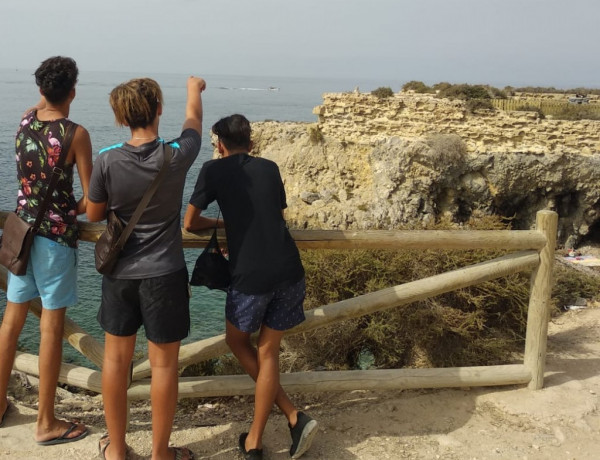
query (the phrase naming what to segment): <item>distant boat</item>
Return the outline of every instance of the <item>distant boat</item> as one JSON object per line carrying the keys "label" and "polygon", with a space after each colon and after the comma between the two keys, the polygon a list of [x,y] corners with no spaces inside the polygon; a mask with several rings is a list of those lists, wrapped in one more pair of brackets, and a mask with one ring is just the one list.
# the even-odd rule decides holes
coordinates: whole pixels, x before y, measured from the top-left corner
{"label": "distant boat", "polygon": [[280,88],[278,87],[270,86],[268,89],[268,90],[273,91],[279,91]]}

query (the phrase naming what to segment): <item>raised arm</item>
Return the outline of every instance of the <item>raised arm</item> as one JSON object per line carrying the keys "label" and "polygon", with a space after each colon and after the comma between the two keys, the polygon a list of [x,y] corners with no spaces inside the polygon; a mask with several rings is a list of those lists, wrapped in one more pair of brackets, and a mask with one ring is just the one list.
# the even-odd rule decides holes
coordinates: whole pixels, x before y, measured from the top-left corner
{"label": "raised arm", "polygon": [[40,110],[46,107],[46,100],[43,94],[38,102],[38,103],[31,107],[30,107],[23,113],[22,118],[28,113],[35,109],[36,110]]}
{"label": "raised arm", "polygon": [[196,130],[201,136],[202,132],[202,127],[203,111],[201,94],[206,87],[206,83],[203,78],[191,76],[187,81],[187,99],[185,115],[186,118],[183,125],[182,130],[183,131],[189,128]]}

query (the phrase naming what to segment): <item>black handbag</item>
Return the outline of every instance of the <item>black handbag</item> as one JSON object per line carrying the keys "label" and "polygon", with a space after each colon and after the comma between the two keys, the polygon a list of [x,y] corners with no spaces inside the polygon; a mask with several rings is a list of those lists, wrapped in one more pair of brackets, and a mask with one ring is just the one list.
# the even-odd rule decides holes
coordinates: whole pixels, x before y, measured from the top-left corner
{"label": "black handbag", "polygon": [[164,160],[160,170],[146,191],[126,226],[123,226],[123,224],[114,211],[109,211],[107,215],[107,224],[105,229],[95,244],[95,266],[97,271],[104,275],[110,275],[119,258],[121,252],[126,242],[138,221],[161,182],[168,168],[173,154],[173,150],[171,146],[167,144],[163,144],[164,152]]}
{"label": "black handbag", "polygon": [[210,289],[217,289],[227,291],[231,282],[231,278],[228,259],[224,256],[219,246],[217,236],[217,227],[215,226],[212,235],[207,245],[201,254],[197,258],[190,280],[190,284],[196,286],[205,286]]}
{"label": "black handbag", "polygon": [[44,217],[56,185],[63,171],[62,169],[74,135],[77,125],[73,123],[68,126],[62,143],[60,156],[54,168],[44,199],[39,207],[35,222],[31,224],[22,220],[15,212],[9,212],[4,223],[2,236],[0,238],[0,263],[8,269],[13,275],[21,276],[26,274],[31,247],[34,241],[34,237],[38,230]]}

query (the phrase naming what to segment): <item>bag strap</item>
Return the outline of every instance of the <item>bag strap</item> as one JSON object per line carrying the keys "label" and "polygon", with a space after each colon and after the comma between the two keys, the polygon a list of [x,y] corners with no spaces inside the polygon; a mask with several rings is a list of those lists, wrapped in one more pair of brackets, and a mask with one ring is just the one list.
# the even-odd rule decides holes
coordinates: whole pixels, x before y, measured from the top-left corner
{"label": "bag strap", "polygon": [[221,213],[220,208],[219,208],[217,217],[215,222],[215,226],[214,230],[216,231],[218,227],[218,221]]}
{"label": "bag strap", "polygon": [[75,123],[71,122],[66,129],[65,135],[61,144],[61,151],[58,160],[53,169],[52,174],[44,199],[40,205],[36,219],[32,227],[34,234],[38,230],[44,217],[54,191],[60,177],[63,173],[63,170],[67,155],[71,145],[73,137],[78,125]]}
{"label": "bag strap", "polygon": [[118,240],[116,246],[122,248],[127,240],[152,197],[161,183],[171,161],[173,154],[173,148],[168,144],[160,144],[163,146],[164,160],[160,170],[144,194],[134,213],[125,227]]}

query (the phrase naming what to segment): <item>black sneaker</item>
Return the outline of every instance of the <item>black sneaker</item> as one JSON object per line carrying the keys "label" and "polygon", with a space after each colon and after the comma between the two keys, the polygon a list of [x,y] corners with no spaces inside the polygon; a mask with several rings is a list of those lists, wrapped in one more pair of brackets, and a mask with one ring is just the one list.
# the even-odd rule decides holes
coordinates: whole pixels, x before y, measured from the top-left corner
{"label": "black sneaker", "polygon": [[245,443],[248,433],[242,433],[239,437],[239,441],[238,446],[240,451],[244,457],[245,460],[263,460],[263,449],[251,449],[246,451],[245,447]]}
{"label": "black sneaker", "polygon": [[309,449],[318,429],[318,422],[302,412],[298,412],[296,425],[293,428],[288,422],[288,425],[292,439],[292,444],[290,450],[290,455],[293,459],[297,459]]}

